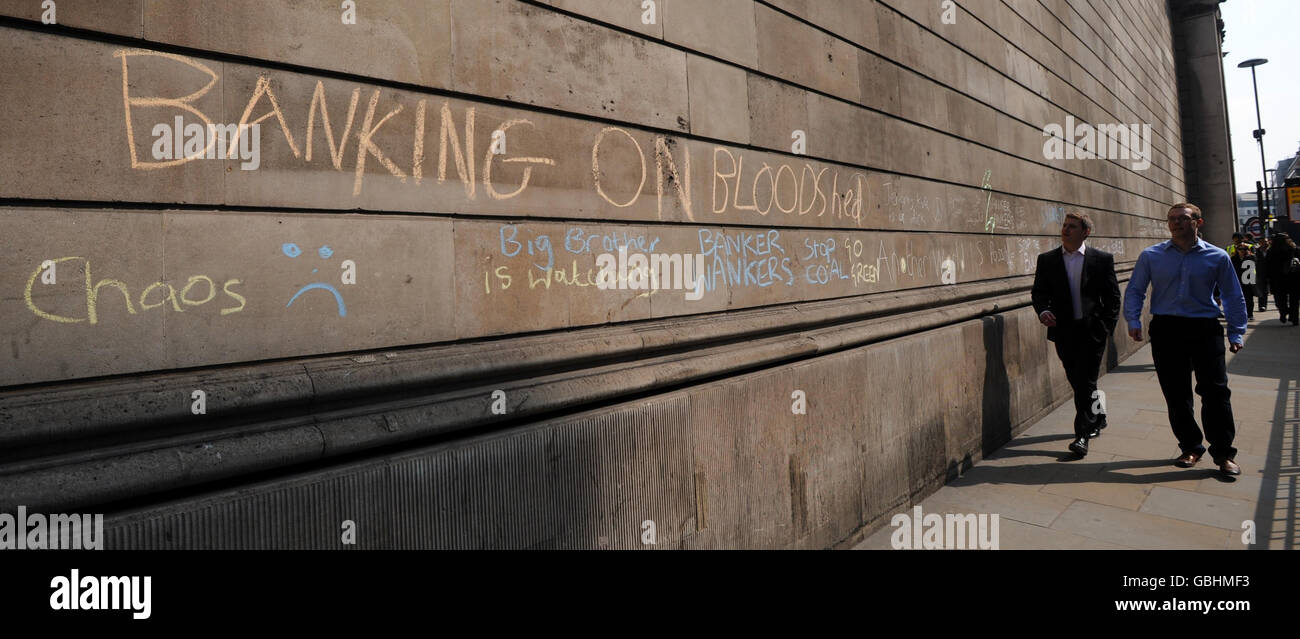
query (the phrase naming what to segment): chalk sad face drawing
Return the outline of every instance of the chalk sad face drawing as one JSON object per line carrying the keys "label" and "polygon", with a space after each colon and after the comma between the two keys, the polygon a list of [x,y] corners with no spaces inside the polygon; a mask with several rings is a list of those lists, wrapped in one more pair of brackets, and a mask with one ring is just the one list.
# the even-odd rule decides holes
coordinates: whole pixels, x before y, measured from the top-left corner
{"label": "chalk sad face drawing", "polygon": [[[338,317],[346,317],[347,313],[345,303],[341,294],[334,285],[324,282],[318,281],[306,284],[297,290],[289,300],[285,307],[291,307],[304,293],[314,290],[321,290],[326,291],[333,295],[337,305]],[[290,258],[298,258],[302,253],[302,249],[295,243],[289,242],[282,245],[281,250],[284,255]],[[322,245],[317,251],[318,256],[324,260],[329,260],[333,255],[333,251],[328,245]],[[316,274],[320,268],[312,268],[312,274]]]}

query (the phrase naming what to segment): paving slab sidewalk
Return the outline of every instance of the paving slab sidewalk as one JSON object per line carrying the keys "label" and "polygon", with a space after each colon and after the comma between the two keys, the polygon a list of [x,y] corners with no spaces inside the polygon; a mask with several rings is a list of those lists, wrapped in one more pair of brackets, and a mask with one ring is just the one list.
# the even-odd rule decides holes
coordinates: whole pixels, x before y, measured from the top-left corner
{"label": "paving slab sidewalk", "polygon": [[[1171,463],[1180,452],[1169,425],[1148,345],[1102,377],[1098,385],[1105,393],[1110,426],[1091,442],[1088,456],[1079,460],[1065,450],[1072,438],[1073,404],[1069,401],[920,503],[923,514],[999,514],[999,548],[1005,549],[1300,549],[1300,327],[1281,325],[1272,307],[1249,322],[1243,351],[1226,357],[1242,475],[1235,478],[1222,477],[1207,454],[1195,468],[1181,469]],[[897,528],[887,524],[853,549],[892,549],[891,537]],[[911,516],[912,507],[899,512]]]}

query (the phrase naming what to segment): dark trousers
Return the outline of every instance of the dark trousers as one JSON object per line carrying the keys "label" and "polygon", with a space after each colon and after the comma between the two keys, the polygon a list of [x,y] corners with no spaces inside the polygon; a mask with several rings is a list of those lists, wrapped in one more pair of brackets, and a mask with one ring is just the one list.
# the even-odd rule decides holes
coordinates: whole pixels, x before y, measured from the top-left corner
{"label": "dark trousers", "polygon": [[1171,426],[1182,452],[1204,453],[1201,430],[1195,421],[1191,379],[1194,373],[1196,381],[1194,392],[1202,397],[1201,419],[1205,428],[1204,437],[1210,444],[1209,453],[1217,461],[1235,458],[1237,451],[1232,445],[1235,435],[1226,370],[1224,331],[1217,318],[1190,318],[1171,316],[1153,316],[1149,331],[1153,357],[1161,389],[1166,401]]}
{"label": "dark trousers", "polygon": [[1274,295],[1274,300],[1281,317],[1288,321],[1297,322],[1297,312],[1300,308],[1300,276],[1286,275],[1278,278],[1271,282]]}
{"label": "dark trousers", "polygon": [[1256,284],[1242,284],[1242,290],[1248,316],[1249,317],[1253,318],[1254,310],[1254,299],[1256,295]]}
{"label": "dark trousers", "polygon": [[1086,437],[1092,430],[1106,426],[1105,404],[1096,393],[1099,370],[1106,345],[1105,337],[1088,330],[1089,320],[1058,320],[1055,341],[1056,352],[1061,361],[1074,394],[1074,402],[1076,413],[1074,424],[1075,437]]}

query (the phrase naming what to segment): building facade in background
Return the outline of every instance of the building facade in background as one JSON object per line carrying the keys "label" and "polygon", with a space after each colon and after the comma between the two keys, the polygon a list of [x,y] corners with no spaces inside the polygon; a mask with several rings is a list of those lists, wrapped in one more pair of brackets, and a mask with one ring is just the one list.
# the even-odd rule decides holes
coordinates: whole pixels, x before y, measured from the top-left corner
{"label": "building facade in background", "polygon": [[1270,173],[1270,186],[1274,188],[1271,192],[1272,207],[1275,215],[1280,217],[1289,215],[1289,208],[1285,188],[1289,179],[1293,185],[1300,177],[1300,153],[1279,161],[1276,166]]}
{"label": "building facade in background", "polygon": [[1239,229],[1248,220],[1254,217],[1258,217],[1260,213],[1258,205],[1257,193],[1250,192],[1237,193],[1237,216]]}

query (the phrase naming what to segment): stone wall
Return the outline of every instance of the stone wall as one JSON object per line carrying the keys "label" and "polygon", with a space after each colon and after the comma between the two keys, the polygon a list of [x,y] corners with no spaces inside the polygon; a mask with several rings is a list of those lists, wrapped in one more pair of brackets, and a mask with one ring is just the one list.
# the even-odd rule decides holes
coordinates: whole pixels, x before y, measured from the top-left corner
{"label": "stone wall", "polygon": [[[1088,211],[1098,226],[1088,245],[1114,252],[1123,279],[1142,248],[1164,238],[1163,212],[1186,192],[1169,18],[1158,0],[1020,2],[664,0],[397,0],[381,3],[117,0],[104,2],[0,0],[0,103],[11,132],[0,138],[0,336],[6,344],[0,380],[0,505],[106,510],[118,546],[326,546],[343,518],[367,522],[369,547],[617,547],[638,545],[641,520],[656,520],[666,545],[688,547],[823,547],[845,542],[935,487],[1064,399],[1069,389],[1027,301],[1036,254],[1054,247],[1065,211]],[[626,252],[704,257],[701,290],[601,288],[598,258]],[[1105,158],[1075,159],[1075,146],[1044,135],[1084,122],[1123,138],[1091,147]],[[1120,328],[1108,364],[1134,350]]]}

